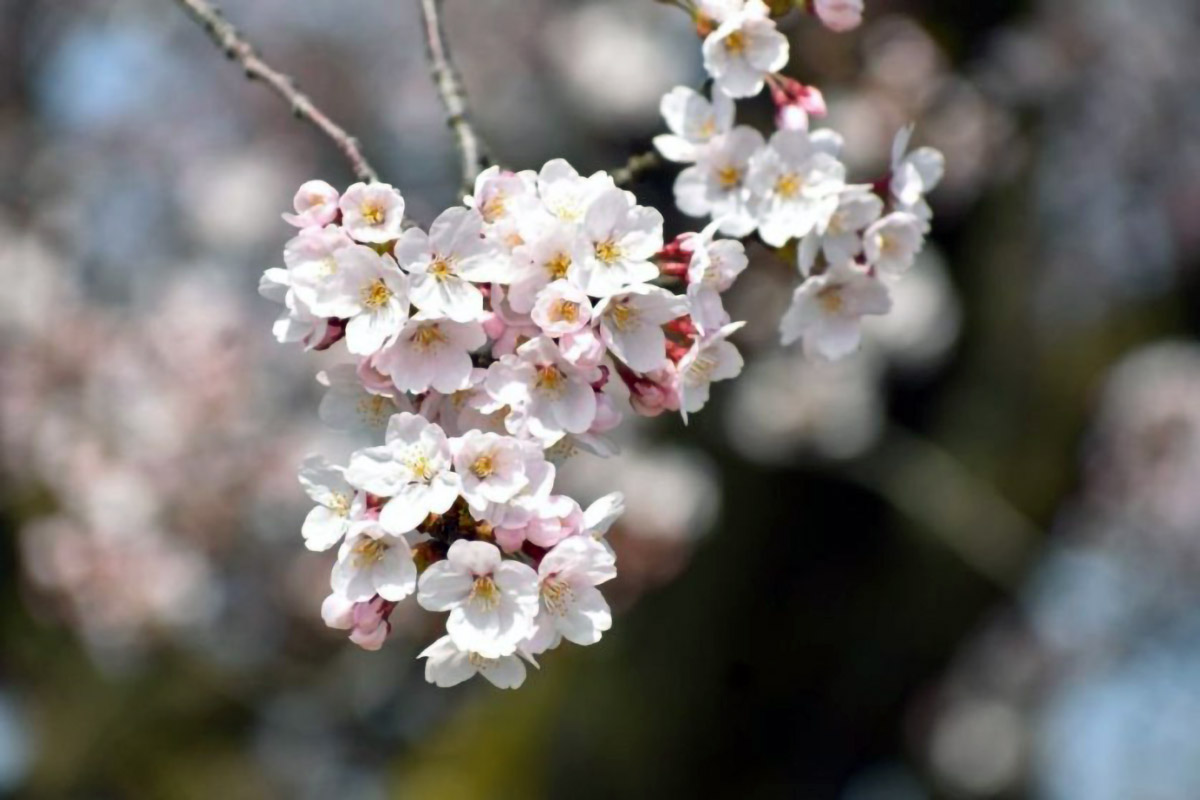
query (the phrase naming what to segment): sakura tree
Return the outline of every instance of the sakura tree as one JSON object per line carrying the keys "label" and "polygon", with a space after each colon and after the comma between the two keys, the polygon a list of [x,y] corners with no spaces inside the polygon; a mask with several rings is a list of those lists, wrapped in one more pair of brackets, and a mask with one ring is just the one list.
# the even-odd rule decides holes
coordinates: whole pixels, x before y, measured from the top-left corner
{"label": "sakura tree", "polygon": [[[812,124],[826,112],[821,90],[784,75],[790,44],[776,24],[799,9],[837,32],[858,26],[863,8],[858,0],[675,0],[698,34],[708,80],[702,89],[678,86],[661,98],[666,132],[622,168],[583,175],[562,158],[522,171],[490,163],[482,138],[474,129],[441,23],[441,0],[420,0],[431,69],[460,153],[465,197],[423,228],[407,218],[403,190],[381,181],[355,140],[258,54],[206,0],[177,0],[250,78],[261,80],[338,146],[360,180],[342,190],[318,179],[301,185],[284,220],[298,230],[283,248],[283,266],[265,270],[259,291],[284,307],[273,328],[275,339],[311,350],[344,349],[345,363],[318,375],[327,389],[320,416],[336,427],[374,430],[381,444],[356,451],[343,467],[313,455],[301,467],[300,482],[315,504],[300,531],[309,550],[338,552],[321,616],[370,651],[386,643],[393,609],[412,596],[424,610],[448,614],[445,634],[421,653],[429,682],[449,687],[479,674],[502,689],[521,686],[529,663],[563,643],[594,645],[612,625],[612,613],[599,587],[616,576],[616,558],[604,535],[623,511],[619,492],[585,507],[554,489],[558,465],[582,454],[605,458],[617,450],[609,435],[627,417],[700,413],[714,384],[739,376],[744,362],[733,339],[744,323],[731,320],[721,297],[751,263],[744,241],[751,237],[795,266],[800,282],[779,327],[784,345],[799,341],[814,359],[840,359],[859,348],[861,317],[890,310],[890,289],[912,265],[930,227],[926,195],[942,178],[942,157],[929,148],[909,152],[910,127],[897,135],[889,174],[871,182],[852,183],[840,158],[842,137]],[[667,237],[661,211],[641,204],[626,186],[665,160],[685,165],[674,182],[675,203],[683,214],[707,220],[702,230]],[[765,133],[737,122],[737,105],[767,88],[775,108],[775,130]]]}

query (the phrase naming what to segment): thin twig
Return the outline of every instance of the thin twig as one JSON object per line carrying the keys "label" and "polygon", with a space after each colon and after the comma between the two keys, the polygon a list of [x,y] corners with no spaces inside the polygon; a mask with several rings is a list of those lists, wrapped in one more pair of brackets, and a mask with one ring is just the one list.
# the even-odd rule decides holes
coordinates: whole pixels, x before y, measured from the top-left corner
{"label": "thin twig", "polygon": [[635,182],[645,173],[660,166],[662,162],[657,153],[653,151],[647,151],[630,157],[624,166],[613,171],[612,176],[617,186],[627,186]]}
{"label": "thin twig", "polygon": [[276,70],[264,62],[247,40],[243,38],[234,26],[223,18],[220,11],[206,0],[175,0],[203,28],[209,37],[230,59],[235,61],[242,67],[247,78],[261,80],[273,91],[290,104],[293,114],[299,119],[308,121],[329,138],[348,159],[355,174],[364,182],[378,181],[377,173],[362,154],[358,141],[317,107],[306,95],[299,91],[291,77]]}
{"label": "thin twig", "polygon": [[450,55],[441,16],[442,0],[419,0],[425,28],[425,37],[433,80],[447,113],[447,121],[455,135],[462,162],[462,178],[465,191],[472,191],[476,176],[488,165],[489,160],[483,143],[470,122],[465,91],[460,77]]}

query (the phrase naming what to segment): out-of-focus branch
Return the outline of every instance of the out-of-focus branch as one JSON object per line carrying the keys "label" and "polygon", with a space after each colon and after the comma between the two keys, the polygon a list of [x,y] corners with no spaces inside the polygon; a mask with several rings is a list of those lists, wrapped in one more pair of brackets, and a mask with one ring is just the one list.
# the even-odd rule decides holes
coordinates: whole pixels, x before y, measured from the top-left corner
{"label": "out-of-focus branch", "polygon": [[299,119],[308,121],[334,142],[349,161],[354,172],[362,181],[371,182],[378,180],[377,173],[364,156],[356,139],[319,109],[306,95],[299,91],[291,77],[276,70],[263,61],[251,45],[232,24],[225,20],[218,9],[206,0],[175,0],[203,28],[209,37],[225,54],[228,58],[237,62],[250,80],[261,80],[273,91],[290,104],[293,114]]}
{"label": "out-of-focus branch", "polygon": [[472,191],[476,175],[488,165],[488,158],[483,142],[470,122],[465,93],[461,79],[451,58],[441,17],[442,0],[419,0],[425,28],[425,37],[429,61],[434,82],[447,113],[447,121],[455,136],[462,163],[462,178],[465,191]]}
{"label": "out-of-focus branch", "polygon": [[645,173],[654,169],[661,165],[662,161],[655,151],[652,150],[636,154],[630,157],[624,166],[611,172],[616,185],[624,187],[633,183]]}
{"label": "out-of-focus branch", "polygon": [[991,485],[977,477],[951,455],[931,441],[893,425],[888,430],[877,451],[842,470],[843,475],[876,492],[956,555],[973,570],[1007,593],[1015,592],[1035,550],[1042,538],[1040,529]]}

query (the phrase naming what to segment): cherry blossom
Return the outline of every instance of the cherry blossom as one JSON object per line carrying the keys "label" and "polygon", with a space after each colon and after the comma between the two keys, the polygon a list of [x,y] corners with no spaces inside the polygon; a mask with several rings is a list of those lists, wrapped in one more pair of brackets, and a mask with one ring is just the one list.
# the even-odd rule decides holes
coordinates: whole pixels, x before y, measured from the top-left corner
{"label": "cherry blossom", "polygon": [[300,531],[309,550],[322,551],[331,548],[347,533],[353,520],[361,515],[366,505],[347,480],[343,469],[330,464],[321,456],[312,456],[305,460],[299,474],[299,480],[306,493],[318,505],[309,512]]}
{"label": "cherry blossom", "polygon": [[599,377],[598,370],[578,367],[567,360],[554,342],[546,337],[540,337],[522,345],[513,356],[505,356],[491,365],[485,383],[488,393],[497,401],[513,409],[505,424],[513,435],[536,438],[549,445],[567,433],[582,433],[588,430],[596,415],[596,402],[591,383]]}
{"label": "cherry blossom", "polygon": [[301,185],[294,197],[293,204],[296,213],[281,215],[286,222],[299,228],[322,227],[335,221],[339,213],[339,195],[336,189],[323,180],[310,180]]}
{"label": "cherry blossom", "polygon": [[339,206],[342,216],[342,227],[351,238],[363,243],[383,243],[396,239],[400,234],[405,205],[404,199],[398,191],[388,184],[376,183],[356,183],[347,188],[339,200]]}
{"label": "cherry blossom", "polygon": [[396,388],[401,391],[419,393],[432,389],[445,393],[451,393],[467,387],[470,383],[473,366],[471,353],[485,344],[487,338],[480,323],[462,323],[430,316],[422,312],[413,316],[389,345],[375,355],[374,364],[380,372],[391,377]]}
{"label": "cherry blossom", "polygon": [[625,191],[610,188],[600,193],[587,209],[582,226],[588,245],[573,277],[589,295],[600,297],[619,291],[626,286],[651,280],[658,276],[659,270],[650,260],[663,246],[661,213],[653,209],[635,205]]}
{"label": "cherry blossom", "polygon": [[489,658],[474,652],[465,651],[459,648],[449,635],[440,638],[420,653],[417,658],[426,658],[425,675],[427,682],[443,688],[455,686],[479,674],[495,686],[502,689],[516,689],[522,685],[526,677],[526,669],[522,659],[526,659],[536,666],[536,662],[522,653]]}
{"label": "cherry blossom", "polygon": [[865,315],[886,313],[890,309],[891,303],[887,288],[877,277],[852,262],[833,263],[823,274],[808,277],[795,291],[792,302],[781,323],[781,334],[784,345],[802,339],[807,353],[831,360],[842,358],[856,350],[861,342],[860,320]]}
{"label": "cherry blossom", "polygon": [[403,412],[392,417],[388,425],[384,445],[357,451],[351,457],[344,476],[350,484],[379,497],[389,498],[380,511],[379,521],[384,530],[395,535],[412,531],[430,514],[441,514],[448,510],[460,494],[461,476],[451,471],[451,452],[448,440],[442,429],[416,414]]}
{"label": "cherry blossom", "polygon": [[458,540],[450,546],[445,560],[430,565],[419,579],[417,597],[419,605],[431,611],[450,611],[446,632],[457,648],[487,658],[497,658],[513,654],[519,644],[531,633],[538,608],[538,575],[532,568],[518,561],[503,559],[500,549],[488,542]]}
{"label": "cherry blossom", "polygon": [[924,223],[918,216],[907,212],[894,212],[872,224],[865,233],[863,238],[866,262],[888,276],[899,276],[910,268],[924,244]]}
{"label": "cherry blossom", "polygon": [[685,299],[662,288],[640,283],[618,294],[610,296],[601,301],[596,310],[602,341],[613,354],[635,371],[643,372],[652,370],[661,365],[665,357],[665,337],[661,325],[688,312],[688,305]]}
{"label": "cherry blossom", "polygon": [[331,586],[335,594],[355,602],[368,601],[376,595],[388,601],[399,601],[416,591],[417,569],[412,556],[411,548],[405,537],[389,534],[376,523],[369,523],[342,543],[331,577]]}
{"label": "cherry blossom", "polygon": [[683,170],[674,182],[674,193],[677,206],[683,213],[698,217],[711,215],[718,224],[718,231],[730,236],[745,236],[753,232],[758,225],[755,199],[747,183],[751,159],[765,147],[763,135],[749,126],[737,126],[728,133],[714,138],[699,155],[695,164]]}
{"label": "cherry blossom", "polygon": [[751,97],[761,92],[766,76],[782,69],[788,61],[789,47],[787,38],[777,31],[775,24],[761,0],[748,0],[741,11],[728,17],[705,39],[702,49],[705,68],[713,78],[717,89],[735,98]]}
{"label": "cherry blossom", "polygon": [[660,110],[665,122],[671,133],[657,135],[654,139],[654,145],[663,157],[671,161],[686,163],[695,162],[704,146],[714,138],[729,132],[734,124],[735,105],[733,99],[722,92],[714,92],[711,101],[689,87],[677,86],[664,95],[660,104]]}
{"label": "cherry blossom", "polygon": [[814,142],[806,131],[778,131],[771,138],[766,148],[756,153],[751,162],[748,182],[752,193],[762,199],[758,208],[758,233],[768,245],[781,246],[791,239],[806,236],[815,228],[826,225],[838,206],[838,197],[844,186],[845,169],[839,161]]}
{"label": "cherry blossom", "polygon": [[837,208],[824,224],[818,224],[811,234],[803,238],[798,249],[798,261],[801,272],[806,275],[811,272],[819,253],[830,263],[850,260],[858,256],[863,250],[863,230],[880,218],[883,208],[883,201],[866,186],[855,185],[846,187],[839,196]]}
{"label": "cherry blossom", "polygon": [[596,586],[617,576],[613,552],[591,537],[573,536],[558,543],[544,556],[538,568],[539,608],[534,631],[524,648],[533,655],[557,646],[561,637],[580,645],[591,645],[599,641],[603,633],[611,628],[612,618],[609,606]]}

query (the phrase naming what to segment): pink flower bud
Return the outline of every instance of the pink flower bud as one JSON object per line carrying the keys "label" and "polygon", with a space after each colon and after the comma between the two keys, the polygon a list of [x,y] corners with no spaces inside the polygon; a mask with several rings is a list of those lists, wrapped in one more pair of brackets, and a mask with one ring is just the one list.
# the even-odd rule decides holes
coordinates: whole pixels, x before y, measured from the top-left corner
{"label": "pink flower bud", "polygon": [[390,623],[385,622],[369,632],[363,632],[362,629],[356,627],[351,633],[349,637],[350,641],[365,650],[372,651],[376,651],[380,649],[384,643],[391,628]]}
{"label": "pink flower bud", "polygon": [[813,0],[813,10],[824,25],[835,32],[846,32],[858,27],[861,23],[863,10],[863,0]]}
{"label": "pink flower bud", "polygon": [[679,400],[676,384],[677,379],[673,369],[663,369],[637,378],[630,386],[630,402],[636,413],[643,416],[652,417],[669,410],[673,411],[679,409]]}

